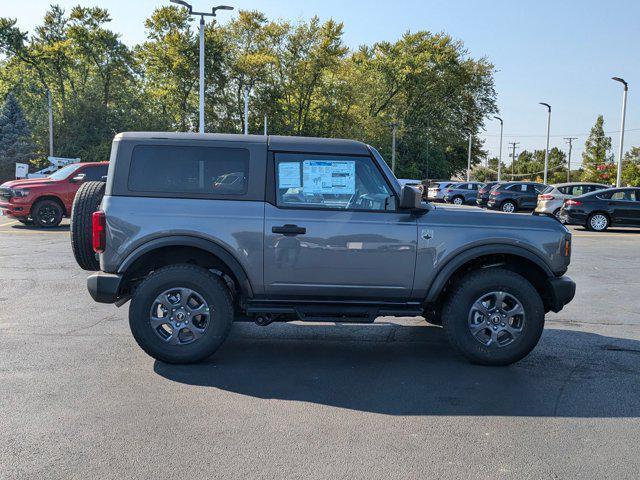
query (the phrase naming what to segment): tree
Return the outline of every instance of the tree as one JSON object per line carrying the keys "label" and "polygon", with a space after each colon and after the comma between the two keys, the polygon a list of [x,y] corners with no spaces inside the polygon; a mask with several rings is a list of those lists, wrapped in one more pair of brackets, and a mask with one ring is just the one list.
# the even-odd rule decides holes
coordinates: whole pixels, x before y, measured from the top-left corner
{"label": "tree", "polygon": [[599,115],[586,141],[584,151],[582,155],[583,165],[583,169],[582,180],[593,182],[611,182],[611,170],[613,166],[613,156],[611,152],[611,137],[606,136],[604,130],[604,123],[603,116]]}
{"label": "tree", "polygon": [[0,183],[10,179],[15,178],[15,163],[27,163],[34,158],[34,149],[30,139],[30,135],[29,128],[21,108],[13,93],[8,93],[0,115]]}
{"label": "tree", "polygon": [[622,181],[624,185],[640,187],[640,147],[633,147],[628,151],[627,151],[623,158],[622,167]]}

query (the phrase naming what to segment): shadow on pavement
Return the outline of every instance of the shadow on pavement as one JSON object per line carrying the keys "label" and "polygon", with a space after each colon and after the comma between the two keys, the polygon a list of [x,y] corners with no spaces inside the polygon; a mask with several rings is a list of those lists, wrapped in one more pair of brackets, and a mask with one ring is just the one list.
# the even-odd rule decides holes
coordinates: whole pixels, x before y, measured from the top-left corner
{"label": "shadow on pavement", "polygon": [[510,367],[484,367],[469,364],[450,349],[440,328],[377,323],[373,325],[341,326],[280,324],[261,329],[253,326],[234,328],[234,334],[210,361],[202,364],[177,366],[155,361],[155,373],[176,382],[219,389],[259,398],[297,401],[390,415],[536,416],[545,417],[640,417],[640,342],[569,330],[547,329],[537,348],[526,359]]}
{"label": "shadow on pavement", "polygon": [[62,224],[56,227],[50,227],[44,228],[33,225],[27,225],[18,223],[20,224],[14,224],[10,226],[12,229],[17,230],[39,231],[46,232],[57,232],[70,231],[70,224]]}

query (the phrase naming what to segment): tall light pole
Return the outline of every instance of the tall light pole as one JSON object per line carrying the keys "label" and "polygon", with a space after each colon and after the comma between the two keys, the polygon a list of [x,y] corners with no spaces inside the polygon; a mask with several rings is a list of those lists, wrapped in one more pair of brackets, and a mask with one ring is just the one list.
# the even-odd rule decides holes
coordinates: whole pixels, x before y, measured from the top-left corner
{"label": "tall light pole", "polygon": [[244,90],[244,134],[248,136],[249,109],[249,86],[245,85]]}
{"label": "tall light pole", "polygon": [[54,154],[53,131],[53,116],[52,103],[51,92],[47,87],[48,112],[49,126],[49,154],[52,158]]}
{"label": "tall light pole", "polygon": [[181,5],[187,8],[189,15],[200,16],[199,43],[199,133],[205,133],[204,110],[204,94],[205,90],[204,79],[205,40],[204,36],[205,32],[205,24],[204,17],[207,16],[216,17],[216,10],[233,10],[233,7],[222,5],[216,7],[212,7],[211,13],[205,12],[199,12],[193,11],[192,5],[182,0],[169,0],[173,3]]}
{"label": "tall light pole", "polygon": [[551,107],[548,103],[540,102],[541,105],[547,107],[548,111],[547,131],[546,144],[545,154],[544,169],[544,178],[543,183],[547,185],[548,172],[549,150],[550,129],[551,113]]}
{"label": "tall light pole", "polygon": [[623,79],[619,77],[612,77],[613,80],[622,83],[624,87],[623,96],[621,128],[619,146],[618,163],[617,168],[616,187],[621,187],[622,161],[624,136],[625,126],[626,108],[628,88],[628,83]]}
{"label": "tall light pole", "polygon": [[498,120],[500,123],[501,128],[500,129],[500,134],[499,155],[498,162],[497,181],[500,182],[501,180],[501,162],[502,156],[503,134],[503,121],[500,117],[494,116],[494,118]]}
{"label": "tall light pole", "polygon": [[471,130],[469,133],[468,154],[468,161],[467,170],[466,181],[469,182],[470,180],[471,163],[472,149],[472,138],[473,136]]}
{"label": "tall light pole", "polygon": [[396,159],[396,139],[398,123],[394,121],[391,125],[392,129],[392,171],[395,175]]}

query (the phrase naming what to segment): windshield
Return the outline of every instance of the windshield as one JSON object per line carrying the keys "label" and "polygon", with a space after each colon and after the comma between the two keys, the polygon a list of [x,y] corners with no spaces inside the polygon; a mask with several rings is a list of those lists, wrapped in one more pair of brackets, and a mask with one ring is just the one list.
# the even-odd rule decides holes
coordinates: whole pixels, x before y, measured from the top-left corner
{"label": "windshield", "polygon": [[80,164],[73,164],[64,167],[49,176],[50,179],[55,180],[62,180],[66,178],[74,172],[79,168],[80,168]]}

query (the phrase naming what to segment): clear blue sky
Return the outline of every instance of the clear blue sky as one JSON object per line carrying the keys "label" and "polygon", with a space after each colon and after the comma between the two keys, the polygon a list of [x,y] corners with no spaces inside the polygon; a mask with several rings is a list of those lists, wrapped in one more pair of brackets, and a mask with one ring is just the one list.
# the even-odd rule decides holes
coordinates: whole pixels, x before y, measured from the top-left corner
{"label": "clear blue sky", "polygon": [[[506,148],[509,141],[520,141],[519,149],[545,148],[546,110],[537,103],[543,101],[552,104],[551,146],[566,147],[563,136],[577,136],[573,157],[577,164],[587,134],[599,113],[605,116],[605,130],[611,133],[616,153],[620,126],[621,86],[609,79],[614,75],[624,77],[630,84],[625,146],[640,145],[640,85],[640,0],[517,1],[497,0],[484,1],[406,0],[387,1],[347,0],[219,0],[241,9],[259,9],[271,17],[291,20],[306,19],[316,14],[323,19],[332,17],[345,23],[345,41],[352,47],[381,40],[395,40],[408,30],[445,31],[464,42],[473,57],[485,56],[495,65],[498,102],[505,125],[503,160],[507,160]],[[114,0],[59,0],[62,6],[99,4],[109,9],[113,18],[112,29],[121,33],[125,42],[131,45],[145,40],[143,22],[155,7],[169,2],[149,0],[118,1]],[[21,28],[31,30],[42,17],[50,1],[32,0],[21,2],[3,0],[0,15],[18,18]],[[486,124],[486,147],[492,155],[497,155],[499,126],[494,120]],[[194,7],[204,9],[213,4],[206,0],[193,0]],[[219,17],[222,22],[228,14],[224,13]]]}

